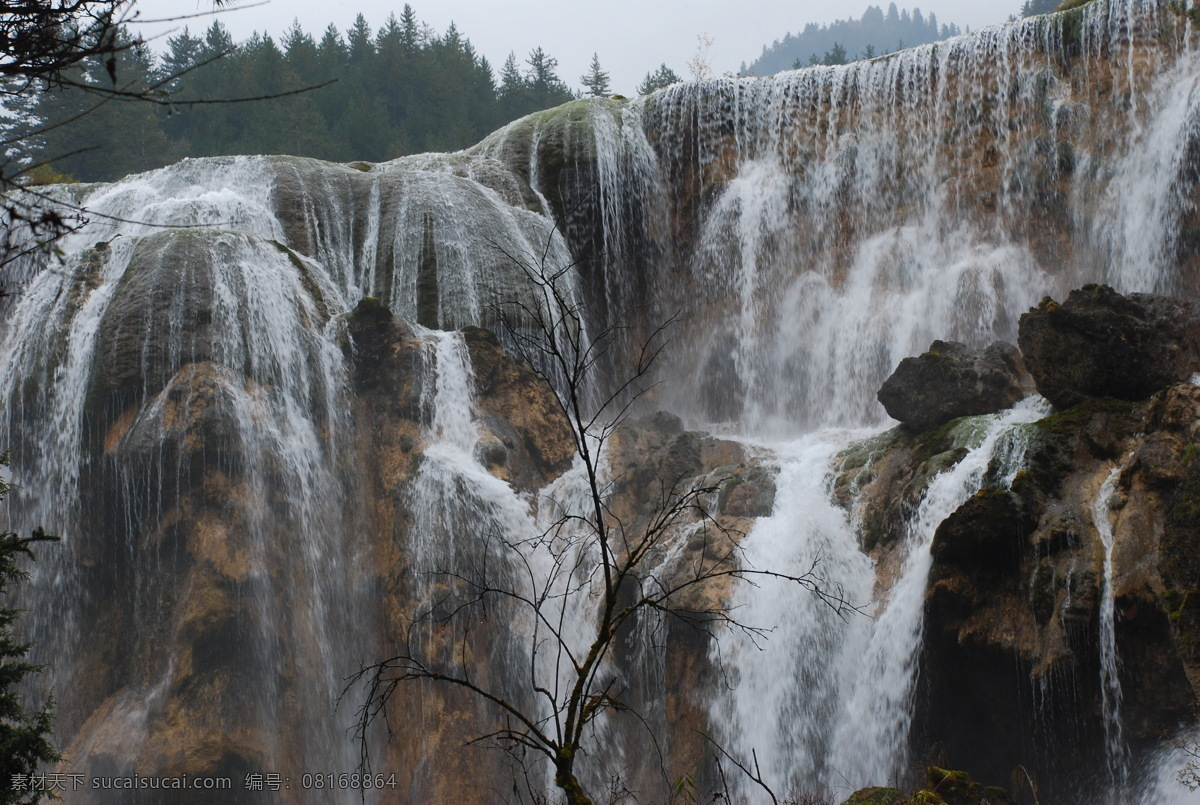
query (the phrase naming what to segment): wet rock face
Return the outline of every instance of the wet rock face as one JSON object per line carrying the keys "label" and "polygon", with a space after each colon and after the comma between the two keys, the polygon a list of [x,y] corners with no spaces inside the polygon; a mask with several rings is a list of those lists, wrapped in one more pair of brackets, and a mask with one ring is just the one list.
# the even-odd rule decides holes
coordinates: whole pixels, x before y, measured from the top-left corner
{"label": "wet rock face", "polygon": [[[1091,772],[1104,775],[1105,740],[1100,668],[1100,610],[1106,585],[1111,585],[1115,606],[1115,638],[1123,700],[1120,713],[1124,738],[1135,750],[1156,745],[1163,731],[1191,720],[1200,674],[1200,528],[1200,388],[1187,381],[1171,385],[1142,402],[1096,397],[1023,427],[1024,466],[1008,486],[989,468],[982,489],[942,521],[933,538],[911,746],[917,758],[940,746],[947,763],[990,782],[1005,781],[1019,764],[1036,773],[1043,802],[1065,795]],[[902,426],[847,448],[838,458],[831,491],[859,525],[863,547],[875,560],[881,590],[895,580],[909,523],[934,476],[961,460],[978,419],[964,418],[921,433]],[[1096,510],[1103,483],[1116,468],[1115,488],[1101,509],[1113,535],[1112,572],[1107,582]]]}
{"label": "wet rock face", "polygon": [[982,351],[975,351],[957,341],[933,341],[928,351],[919,356],[904,359],[879,390],[877,397],[890,415],[915,431],[929,430],[962,416],[992,413],[1009,408],[1026,395],[1021,381],[1025,373],[1020,354],[1012,345],[997,341]]}
{"label": "wet rock face", "polygon": [[1108,286],[1090,284],[1072,292],[1061,305],[1048,297],[1020,318],[1019,347],[1039,392],[1057,408],[1065,409],[1092,397],[1113,397],[1125,400],[1143,400],[1172,383],[1185,380],[1200,369],[1200,312],[1193,303],[1181,299],[1144,294],[1120,295]]}
{"label": "wet rock face", "polygon": [[[738,567],[740,540],[751,530],[757,517],[771,515],[775,493],[775,471],[770,458],[741,443],[686,429],[679,416],[661,411],[622,422],[611,435],[607,455],[612,486],[611,513],[630,535],[639,534],[662,513],[664,496],[673,489],[677,495],[691,489],[710,490],[694,501],[706,510],[708,520],[701,524],[690,509],[679,521],[679,525],[648,556],[642,570],[653,568],[655,577],[665,588],[682,588],[671,603],[682,612],[700,613],[728,604],[731,580],[726,575],[692,586],[682,586],[701,569]],[[663,703],[661,686],[642,672],[630,672],[632,686],[627,701],[643,714],[665,706],[664,728],[658,739],[666,751],[668,768],[696,767],[696,760],[710,750],[701,735],[711,730],[708,692],[723,684],[723,671],[710,658],[713,634],[684,617],[669,617],[662,622],[663,679],[669,680],[670,691]],[[669,801],[670,791],[661,787],[662,773],[652,752],[631,761],[625,771],[651,793],[651,801]],[[639,655],[635,634],[622,652],[623,663]],[[720,781],[700,779],[699,786],[720,786]]]}
{"label": "wet rock face", "polygon": [[575,450],[567,420],[552,392],[527,364],[509,355],[492,332],[478,327],[467,327],[463,332],[473,367],[477,394],[477,412],[487,434],[478,448],[482,462],[493,473],[521,489],[537,489],[567,470],[573,461]]}
{"label": "wet rock face", "polygon": [[[170,232],[146,238],[138,244],[132,264],[106,312],[97,343],[97,363],[92,392],[96,400],[118,410],[145,392],[159,390],[182,363],[209,361],[213,352],[212,313],[214,292],[208,234]],[[178,271],[162,271],[163,265],[182,266]]]}
{"label": "wet rock face", "polygon": [[[921,753],[940,743],[952,763],[988,780],[1004,780],[1011,769],[1021,764],[1037,773],[1042,797],[1083,769],[1102,773],[1105,751],[1103,696],[1100,685],[1100,609],[1105,587],[1110,584],[1115,604],[1115,644],[1123,699],[1119,715],[1125,740],[1136,749],[1155,745],[1162,733],[1188,720],[1197,696],[1187,677],[1197,678],[1187,647],[1194,626],[1185,613],[1186,591],[1200,582],[1195,572],[1197,522],[1177,515],[1188,494],[1186,460],[1200,417],[1200,389],[1181,383],[1138,405],[1104,398],[1052,415],[1030,426],[1025,466],[1008,489],[986,487],[951,514],[935,533],[925,607],[925,630],[913,749]],[[1095,519],[1103,482],[1115,468],[1119,471],[1114,492],[1099,510],[1108,519],[1113,539],[1111,575],[1106,581],[1103,546]]]}

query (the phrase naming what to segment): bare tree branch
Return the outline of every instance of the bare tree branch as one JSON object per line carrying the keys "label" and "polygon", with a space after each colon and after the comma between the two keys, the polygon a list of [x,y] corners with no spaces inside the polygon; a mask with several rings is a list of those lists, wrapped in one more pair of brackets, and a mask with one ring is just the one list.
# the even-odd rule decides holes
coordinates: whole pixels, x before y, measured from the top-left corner
{"label": "bare tree branch", "polygon": [[[691,597],[685,606],[684,594],[733,577],[747,583],[768,578],[803,587],[843,618],[858,612],[840,589],[821,576],[817,561],[801,573],[750,567],[738,547],[743,534],[722,523],[709,509],[724,482],[660,477],[654,510],[625,523],[612,509],[613,482],[605,467],[605,447],[642,395],[655,386],[653,370],[674,319],[658,323],[622,363],[624,341],[634,330],[635,310],[591,334],[574,286],[575,264],[551,265],[553,233],[537,254],[518,255],[497,247],[528,279],[526,293],[503,302],[497,312],[506,340],[550,389],[568,424],[588,502],[581,512],[554,500],[539,501],[543,512],[554,520],[547,528],[531,535],[484,534],[484,557],[499,548],[512,574],[494,573],[489,558],[433,574],[451,584],[459,597],[452,606],[445,599],[416,614],[398,655],[363,668],[346,689],[365,682],[357,732],[365,761],[370,723],[386,714],[388,702],[400,683],[423,680],[464,690],[489,706],[498,720],[470,742],[546,757],[554,770],[554,782],[571,805],[589,805],[593,801],[579,779],[579,761],[591,743],[596,723],[605,715],[630,716],[652,737],[667,786],[670,782],[654,728],[631,704],[612,658],[622,635],[643,615],[683,624],[716,639],[718,628],[739,631],[756,640],[766,638],[767,629],[741,621],[721,597]],[[494,606],[507,607],[529,619],[525,686],[534,704],[527,706],[474,679],[468,648],[474,613]],[[654,559],[688,535],[700,535],[703,550],[670,564]],[[433,638],[448,641],[439,646],[413,640],[417,624],[437,627]],[[745,774],[770,793],[754,758],[753,769],[720,751]],[[580,640],[567,627],[567,619],[587,612],[587,635]],[[615,382],[600,390],[600,373],[612,365],[625,368]],[[435,657],[458,657],[448,663]]]}

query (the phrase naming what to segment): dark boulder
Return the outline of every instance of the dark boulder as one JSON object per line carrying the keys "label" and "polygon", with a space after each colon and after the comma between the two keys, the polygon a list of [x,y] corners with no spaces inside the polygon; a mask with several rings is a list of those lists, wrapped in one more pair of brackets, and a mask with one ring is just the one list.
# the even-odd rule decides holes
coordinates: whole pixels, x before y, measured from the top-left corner
{"label": "dark boulder", "polygon": [[938,526],[930,551],[934,562],[934,575],[964,571],[973,575],[974,586],[979,586],[981,579],[1017,573],[1022,558],[1025,537],[1035,524],[1027,514],[1020,498],[1008,491],[982,490],[968,500]]}
{"label": "dark boulder", "polygon": [[1019,353],[1011,344],[996,342],[980,352],[957,342],[933,341],[928,352],[916,357],[904,358],[876,394],[889,415],[918,432],[932,429],[961,416],[993,413],[1010,407],[1026,395],[1021,381],[1025,371]]}
{"label": "dark boulder", "polygon": [[1121,295],[1108,286],[1091,284],[1070,293],[1065,303],[1061,305],[1048,297],[1020,318],[1018,345],[1039,392],[1058,409],[1071,407],[1093,397],[1113,397],[1124,400],[1142,400],[1173,383],[1186,380],[1200,368],[1200,312],[1193,303],[1181,299],[1145,294]]}

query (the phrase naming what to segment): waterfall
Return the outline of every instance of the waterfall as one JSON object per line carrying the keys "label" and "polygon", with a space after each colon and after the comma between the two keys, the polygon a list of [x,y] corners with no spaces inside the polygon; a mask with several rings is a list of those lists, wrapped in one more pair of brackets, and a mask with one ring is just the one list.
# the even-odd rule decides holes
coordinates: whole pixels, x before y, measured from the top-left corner
{"label": "waterfall", "polygon": [[[791,71],[762,79],[727,79],[668,87],[620,114],[640,117],[646,137],[609,137],[614,112],[597,105],[597,164],[626,163],[625,209],[665,210],[665,216],[624,222],[619,237],[604,228],[606,286],[649,287],[656,319],[680,315],[701,332],[676,344],[666,390],[666,403],[701,422],[734,421],[741,430],[789,436],[820,426],[884,422],[872,393],[900,359],[923,349],[934,338],[951,338],[981,347],[996,339],[1015,340],[1016,314],[1044,295],[1100,279],[1127,291],[1179,287],[1187,282],[1171,243],[1147,243],[1192,208],[1196,183],[1192,137],[1197,73],[1192,52],[1178,42],[1188,23],[1162,2],[1098,3],[1068,14],[1028,19],[864,62]],[[651,274],[637,247],[657,248]]]}
{"label": "waterfall", "polygon": [[[343,307],[339,292],[311,263],[279,247],[262,162],[237,159],[186,163],[97,191],[88,200],[95,222],[64,240],[65,263],[48,265],[26,284],[10,315],[4,361],[5,432],[18,460],[17,481],[34,495],[20,496],[13,507],[20,522],[43,524],[64,541],[36,566],[27,628],[51,665],[60,696],[60,720],[74,732],[80,760],[131,740],[114,771],[166,751],[157,725],[190,684],[222,689],[242,673],[255,678],[256,698],[240,703],[233,692],[196,730],[218,729],[231,708],[246,708],[264,723],[293,722],[311,735],[298,743],[295,734],[264,735],[257,747],[264,767],[318,762],[351,768],[355,752],[338,736],[347,719],[333,710],[348,656],[360,653],[352,625],[369,619],[358,583],[358,542],[340,536],[354,521],[337,468],[346,461],[345,369],[330,306]],[[208,656],[180,654],[179,635],[198,632],[229,647]],[[131,636],[118,655],[84,653],[86,633],[116,642],[124,631]],[[116,692],[79,686],[79,673],[124,680]],[[204,450],[197,441],[206,423],[221,440]],[[183,479],[202,476],[203,496]],[[86,720],[97,705],[107,716]],[[117,623],[105,619],[119,605]]]}
{"label": "waterfall", "polygon": [[1104,550],[1100,611],[1100,669],[1103,719],[1106,744],[1106,761],[1116,796],[1121,796],[1128,773],[1126,748],[1122,737],[1121,708],[1122,695],[1119,674],[1119,658],[1116,644],[1113,581],[1113,531],[1108,512],[1109,502],[1113,494],[1121,470],[1118,466],[1110,472],[1099,489],[1091,513]]}
{"label": "waterfall", "polygon": [[[58,694],[60,733],[81,769],[171,773],[188,762],[223,770],[353,769],[358,751],[344,736],[354,712],[333,706],[346,676],[394,648],[403,619],[466,600],[445,572],[484,568],[515,588],[554,576],[571,540],[538,539],[562,512],[578,511],[586,491],[577,465],[541,489],[519,488],[481,458],[491,433],[479,401],[490,392],[459,327],[496,327],[501,305],[545,310],[528,269],[558,272],[586,333],[614,333],[586,393],[600,399],[636,360],[643,337],[674,319],[649,403],[736,436],[777,473],[775,507],[743,541],[749,567],[818,570],[868,614],[841,619],[803,591],[735,584],[729,593],[741,620],[768,630],[758,642],[736,635],[711,656],[731,683],[704,703],[725,749],[759,764],[776,786],[820,793],[897,780],[906,770],[931,544],[939,524],[985,484],[1007,489],[1023,457],[1023,426],[1046,413],[1033,402],[958,426],[967,455],[932,481],[909,520],[899,563],[883,585],[850,515],[831,501],[830,462],[849,443],[889,424],[874,392],[899,361],[941,337],[979,346],[1014,337],[1022,309],[1088,281],[1196,296],[1200,137],[1200,67],[1196,25],[1169,0],[1098,0],[1072,12],[1033,18],[858,63],[672,86],[638,100],[586,99],[515,121],[465,152],[342,165],[289,157],[196,158],[112,184],[54,188],[51,195],[90,210],[90,223],[61,241],[63,258],[29,257],[7,280],[0,335],[0,420],[19,489],[5,505],[14,530],[43,526],[65,540],[39,551],[22,621]],[[562,683],[562,669],[537,650],[528,613],[491,611],[471,666],[515,698],[528,695],[530,677]],[[1123,748],[1111,577],[1113,474],[1099,490],[1091,516],[1105,544],[1100,687],[1114,792],[1135,775]],[[354,309],[367,296],[392,314],[408,339],[390,355],[401,390],[392,398],[358,399]],[[406,700],[404,747],[387,756],[428,772],[471,719],[446,716],[461,701],[431,697]],[[563,634],[586,645],[593,606],[584,582],[595,560],[580,552],[556,581],[579,595],[563,613]],[[605,669],[642,691],[669,687],[661,647],[642,642]],[[635,766],[651,755],[645,733],[600,721],[610,769]],[[375,430],[375,414],[403,419],[402,435]],[[419,645],[436,653],[435,628],[423,623]],[[384,461],[374,448],[390,439],[402,445]],[[667,719],[662,700],[648,704],[651,721]],[[600,781],[607,764],[593,758],[587,772]],[[415,782],[411,799],[435,795]]]}
{"label": "waterfall", "polygon": [[823,793],[901,779],[907,768],[907,736],[922,628],[925,586],[931,564],[930,547],[939,524],[981,487],[994,461],[998,484],[1006,489],[1023,463],[1024,443],[1020,426],[1045,416],[1048,406],[1039,398],[1030,398],[1004,414],[985,417],[973,423],[972,443],[965,458],[933,479],[908,527],[904,562],[884,601],[871,605],[876,575],[845,512],[831,502],[827,484],[830,457],[862,433],[822,431],[784,449],[778,483],[787,493],[770,518],[760,521],[744,544],[747,566],[802,571],[815,565],[827,586],[839,585],[851,602],[867,607],[866,617],[842,618],[805,592],[767,584],[739,587],[733,603],[740,619],[771,631],[760,641],[726,641],[720,650],[735,677],[728,700],[715,703],[714,721],[722,725],[723,737],[744,759],[756,754],[764,772],[780,792]]}

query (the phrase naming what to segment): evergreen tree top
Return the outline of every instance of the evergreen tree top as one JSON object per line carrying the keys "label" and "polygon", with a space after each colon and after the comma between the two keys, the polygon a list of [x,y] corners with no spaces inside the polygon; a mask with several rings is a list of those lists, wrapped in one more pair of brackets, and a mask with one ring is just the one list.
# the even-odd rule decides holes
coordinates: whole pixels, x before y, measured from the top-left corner
{"label": "evergreen tree top", "polygon": [[789,34],[769,46],[764,46],[761,56],[742,71],[747,75],[766,75],[807,64],[838,64],[862,58],[870,58],[906,47],[938,41],[961,34],[962,30],[955,24],[939,24],[936,15],[924,15],[919,8],[900,10],[893,1],[885,12],[877,5],[868,6],[860,19],[839,20],[827,25],[808,23],[799,34]]}

